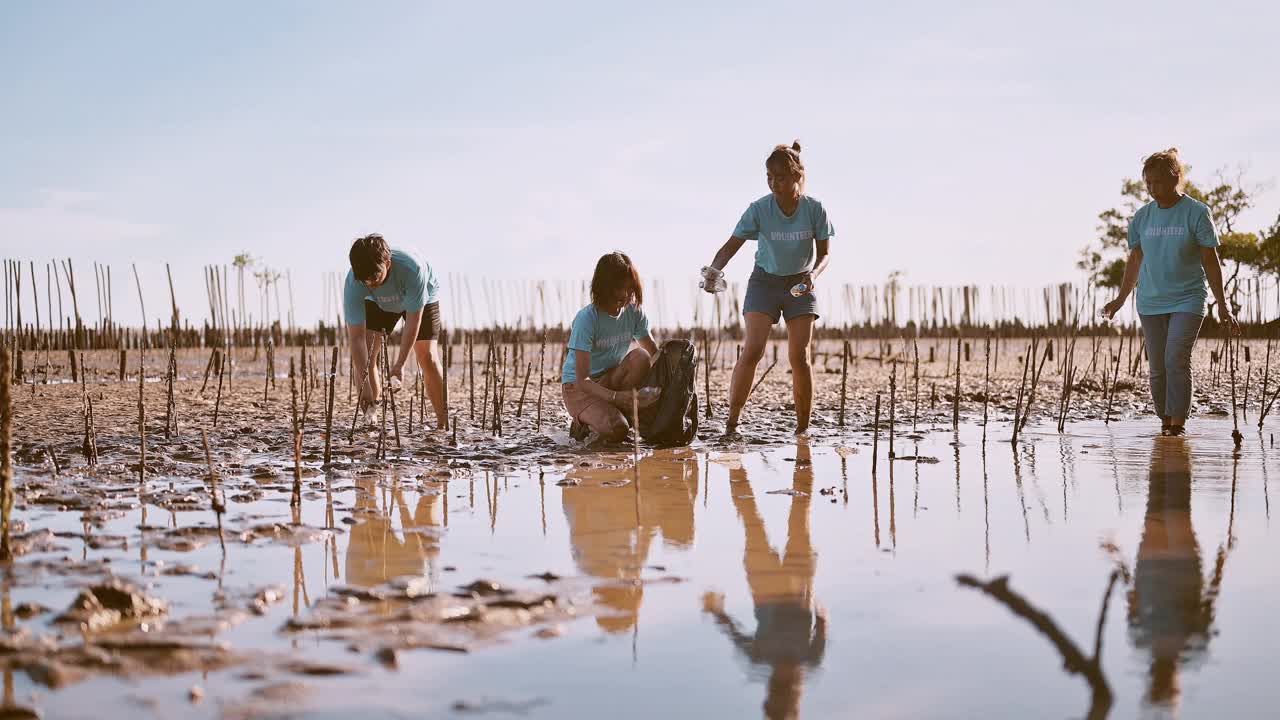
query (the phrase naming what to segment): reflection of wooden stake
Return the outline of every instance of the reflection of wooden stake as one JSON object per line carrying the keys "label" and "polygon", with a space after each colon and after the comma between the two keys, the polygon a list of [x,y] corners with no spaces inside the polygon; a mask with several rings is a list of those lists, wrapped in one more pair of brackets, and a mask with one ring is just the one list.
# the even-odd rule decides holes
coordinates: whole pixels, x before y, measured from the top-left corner
{"label": "reflection of wooden stake", "polygon": [[222,523],[222,515],[225,510],[225,506],[219,498],[218,491],[218,477],[212,462],[208,439],[207,431],[202,428],[201,433],[206,459],[210,484],[211,506],[216,516],[220,545],[225,555],[225,542]]}
{"label": "reflection of wooden stake", "polygon": [[872,471],[873,477],[877,469],[880,413],[881,394],[877,391],[875,402],[873,428],[873,444]]}

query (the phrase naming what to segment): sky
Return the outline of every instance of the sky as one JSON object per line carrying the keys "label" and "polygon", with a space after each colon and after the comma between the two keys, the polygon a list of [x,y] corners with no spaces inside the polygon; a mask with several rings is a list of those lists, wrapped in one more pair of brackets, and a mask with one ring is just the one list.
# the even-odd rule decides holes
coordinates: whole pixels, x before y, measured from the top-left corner
{"label": "sky", "polygon": [[[482,284],[544,281],[579,287],[605,251],[627,251],[647,279],[662,279],[667,317],[689,312],[692,287],[749,202],[767,193],[763,161],[774,144],[801,140],[809,194],[823,202],[836,229],[825,287],[882,284],[893,270],[909,285],[1039,286],[1081,279],[1074,260],[1095,236],[1098,212],[1117,204],[1122,178],[1138,176],[1144,155],[1176,145],[1200,182],[1222,168],[1263,186],[1242,229],[1266,229],[1280,213],[1280,97],[1273,31],[1280,21],[1276,3],[800,2],[503,3],[331,2],[106,3],[14,0],[0,4],[0,256],[35,262],[41,295],[49,259],[73,257],[80,288],[92,281],[93,261],[111,264],[116,321],[134,323],[140,315],[129,266],[136,263],[151,324],[169,303],[164,263],[171,265],[180,310],[196,321],[208,315],[201,269],[247,251],[264,267],[288,272],[299,322],[334,313],[326,273],[344,272],[352,239],[371,231],[418,251],[451,286],[442,301],[464,306],[463,279],[479,305]],[[744,283],[752,265],[748,243],[728,267],[729,276]],[[475,308],[453,307],[445,315],[464,323]],[[24,319],[31,318],[29,279],[24,279]]]}

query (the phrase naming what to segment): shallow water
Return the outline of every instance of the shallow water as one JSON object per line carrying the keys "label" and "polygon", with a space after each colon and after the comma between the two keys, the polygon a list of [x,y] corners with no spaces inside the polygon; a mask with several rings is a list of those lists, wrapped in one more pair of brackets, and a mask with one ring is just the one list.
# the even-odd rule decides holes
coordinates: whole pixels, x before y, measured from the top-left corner
{"label": "shallow water", "polygon": [[[1030,431],[1015,450],[1006,424],[992,425],[986,444],[976,425],[895,438],[895,462],[882,435],[874,475],[870,434],[781,446],[647,451],[636,473],[629,451],[512,471],[455,470],[449,481],[344,465],[330,476],[311,471],[295,518],[284,478],[227,477],[226,559],[212,530],[177,535],[173,529],[215,526],[199,478],[151,479],[141,507],[136,484],[114,482],[104,490],[120,513],[86,526],[82,512],[27,500],[16,515],[31,528],[54,529],[60,549],[23,555],[4,577],[5,626],[76,643],[77,633],[51,622],[92,576],[64,562],[108,560],[114,574],[141,582],[170,604],[168,619],[148,623],[152,634],[192,616],[218,616],[229,626],[212,636],[235,652],[216,670],[123,676],[96,671],[53,691],[20,669],[5,672],[5,701],[39,709],[47,717],[453,717],[1009,717],[1136,717],[1176,711],[1188,717],[1270,717],[1276,712],[1269,660],[1280,633],[1270,618],[1280,580],[1270,519],[1268,473],[1275,454],[1268,436],[1253,435],[1233,454],[1228,422],[1202,421],[1184,438],[1154,438],[1145,423],[1074,424],[1070,436]],[[1067,673],[1059,646],[997,599],[957,582],[958,573],[985,580],[1008,575],[1008,588],[1043,613],[1086,658],[1093,656],[1102,599],[1114,572],[1117,577],[1101,632],[1100,676],[1114,698],[1108,704],[1083,675]],[[519,599],[549,594],[547,602],[488,610],[478,622],[443,622],[435,605],[478,578],[513,587]],[[407,576],[421,577],[410,597],[362,598],[359,591]],[[273,584],[281,601],[232,622],[227,610]],[[298,521],[315,531],[277,538],[240,539],[246,529]],[[197,510],[162,510],[170,485]],[[12,611],[24,601],[53,609],[22,621]],[[177,565],[197,565],[201,574],[162,575]],[[200,686],[204,699],[188,701],[191,687]]]}

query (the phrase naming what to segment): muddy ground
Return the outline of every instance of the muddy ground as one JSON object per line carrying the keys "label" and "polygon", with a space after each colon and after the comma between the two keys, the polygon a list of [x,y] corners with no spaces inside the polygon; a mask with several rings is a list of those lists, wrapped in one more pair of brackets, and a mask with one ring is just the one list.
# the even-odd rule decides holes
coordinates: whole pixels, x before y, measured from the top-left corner
{"label": "muddy ground", "polygon": [[[25,356],[26,373],[15,393],[16,508],[11,546],[16,559],[6,569],[0,661],[10,670],[21,670],[37,686],[57,689],[101,675],[143,677],[234,669],[256,685],[246,703],[287,701],[293,681],[351,672],[344,663],[284,651],[246,650],[222,638],[233,628],[291,598],[285,585],[223,581],[226,568],[147,559],[147,549],[167,554],[226,548],[300,547],[322,544],[337,568],[337,536],[377,516],[361,504],[393,484],[407,483],[448,503],[449,480],[468,479],[474,505],[475,479],[494,473],[492,509],[496,516],[497,472],[526,471],[529,478],[567,478],[580,468],[619,470],[629,467],[631,446],[585,448],[569,440],[559,387],[560,349],[548,349],[542,376],[525,383],[525,369],[539,366],[539,347],[525,346],[520,361],[507,364],[500,436],[485,401],[484,348],[475,348],[474,391],[458,351],[448,373],[453,430],[425,430],[415,382],[395,394],[396,410],[371,424],[357,421],[347,374],[336,377],[329,464],[324,466],[327,349],[308,350],[310,370],[291,393],[289,357],[301,368],[301,349],[279,350],[274,381],[268,378],[265,353],[235,349],[233,367],[222,378],[208,369],[210,352],[180,351],[170,410],[166,351],[148,351],[140,386],[137,351],[128,353],[122,379],[116,352],[86,353],[84,382],[72,382],[65,357]],[[447,593],[413,580],[413,572],[383,573],[366,583],[342,583],[313,599],[294,583],[292,616],[279,633],[314,632],[382,665],[395,666],[399,653],[419,647],[466,653],[521,627],[553,638],[562,622],[594,613],[590,583],[530,569],[527,575],[497,578],[458,573]],[[880,443],[888,443],[891,396],[895,436],[950,433],[955,382],[955,346],[923,342],[917,379],[912,347],[895,343],[889,355],[870,342],[854,343],[847,367],[835,342],[815,346],[815,410],[809,443],[840,448],[871,444],[876,396],[881,396]],[[721,342],[710,378],[710,418],[703,418],[696,446],[703,450],[731,451],[791,443],[794,424],[785,346],[767,352],[738,437],[723,438],[724,403],[734,343]],[[1110,364],[1105,343],[1095,353],[1086,339],[1076,351],[1076,384],[1066,423],[1102,420],[1150,423],[1145,364],[1116,342],[1121,362]],[[960,368],[960,417],[971,425],[989,415],[992,440],[1008,440],[1017,397],[1033,392],[1020,366],[1028,341],[1001,341],[990,365],[976,342]],[[1195,359],[1199,415],[1231,415],[1231,376],[1212,356],[1211,342],[1202,342]],[[1043,360],[1029,427],[1053,427],[1062,393],[1061,356]],[[1238,369],[1236,390],[1242,426],[1257,423],[1261,396],[1261,346]],[[212,610],[199,613],[171,613],[170,582],[214,583]],[[295,469],[292,430],[295,398],[303,434]],[[146,456],[142,462],[139,427],[139,387],[145,412]],[[119,560],[140,555],[142,566],[119,573]],[[205,520],[179,525],[179,513],[203,512]],[[643,582],[674,582],[659,569],[648,573]],[[296,470],[300,505],[292,506]],[[9,683],[8,707],[19,713]],[[84,416],[92,404],[92,428]]]}

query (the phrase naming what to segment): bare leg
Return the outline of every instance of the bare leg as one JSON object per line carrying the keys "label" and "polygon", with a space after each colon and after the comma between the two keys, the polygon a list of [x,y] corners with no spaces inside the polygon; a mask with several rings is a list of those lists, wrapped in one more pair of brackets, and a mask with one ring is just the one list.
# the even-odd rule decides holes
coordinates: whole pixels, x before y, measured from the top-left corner
{"label": "bare leg", "polygon": [[787,322],[789,359],[793,375],[793,394],[796,418],[796,434],[806,432],[809,425],[813,398],[812,375],[809,354],[809,349],[815,316],[811,315],[796,316]]}
{"label": "bare leg", "polygon": [[767,314],[755,312],[744,313],[745,333],[743,350],[735,365],[731,380],[729,398],[729,412],[726,424],[726,432],[731,432],[735,429],[751,388],[757,366],[764,354],[769,334],[774,322]]}
{"label": "bare leg", "polygon": [[372,400],[375,404],[380,401],[380,363],[377,356],[383,345],[381,332],[367,331],[365,335],[368,359],[370,364],[368,374],[369,378],[368,382],[372,392]]}
{"label": "bare leg", "polygon": [[437,420],[437,429],[448,429],[449,417],[445,401],[444,384],[442,374],[436,359],[436,340],[417,340],[414,346],[415,353],[419,366],[422,370],[426,393],[432,404]]}

